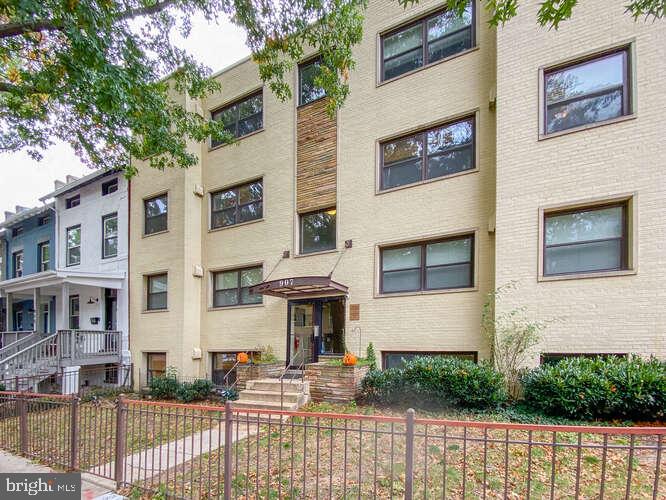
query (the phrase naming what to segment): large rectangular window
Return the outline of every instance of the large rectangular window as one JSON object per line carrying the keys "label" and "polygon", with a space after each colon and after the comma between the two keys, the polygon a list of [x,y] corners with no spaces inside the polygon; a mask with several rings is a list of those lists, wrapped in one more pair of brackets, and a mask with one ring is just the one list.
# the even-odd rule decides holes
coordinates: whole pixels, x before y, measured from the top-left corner
{"label": "large rectangular window", "polygon": [[[236,138],[240,138],[263,128],[263,97],[261,89],[260,91],[213,112],[212,119],[222,121],[225,131]],[[211,141],[211,146],[214,147],[224,143],[221,141]]]}
{"label": "large rectangular window", "polygon": [[116,257],[118,253],[118,218],[117,213],[113,213],[107,215],[102,218],[103,239],[102,246],[102,259]]}
{"label": "large rectangular window", "polygon": [[12,257],[13,277],[18,278],[23,276],[24,268],[24,255],[22,251],[12,253]]}
{"label": "large rectangular window", "polygon": [[440,11],[383,35],[381,39],[381,76],[382,82],[446,58],[471,48],[474,44],[474,2],[469,2],[461,17],[449,10]]}
{"label": "large rectangular window", "polygon": [[217,272],[213,273],[213,307],[225,307],[239,305],[257,304],[262,302],[262,295],[249,294],[249,288],[262,282],[262,266],[255,267]]}
{"label": "large rectangular window", "polygon": [[335,249],[336,247],[336,208],[304,214],[300,216],[300,253],[304,254]]}
{"label": "large rectangular window", "polygon": [[76,330],[80,329],[80,300],[78,295],[73,295],[69,297],[69,328],[72,330]]}
{"label": "large rectangular window", "polygon": [[154,378],[163,377],[166,373],[166,353],[162,352],[157,353],[146,353],[147,371],[147,382],[149,383]]}
{"label": "large rectangular window", "polygon": [[382,365],[383,369],[398,368],[402,368],[406,362],[410,361],[417,357],[450,357],[457,358],[474,362],[477,362],[477,352],[473,351],[459,352],[435,351],[406,351],[402,352],[382,352]]}
{"label": "large rectangular window", "polygon": [[385,248],[381,249],[381,280],[380,287],[381,293],[411,292],[425,290],[434,290],[472,287],[474,282],[473,275],[474,235],[465,235],[436,241]]}
{"label": "large rectangular window", "polygon": [[262,218],[263,216],[263,182],[260,178],[259,180],[220,191],[211,195],[211,229],[229,226]]}
{"label": "large rectangular window", "polygon": [[40,272],[48,271],[50,264],[50,243],[49,241],[38,244],[38,268]]}
{"label": "large rectangular window", "polygon": [[77,265],[81,263],[81,226],[79,225],[72,227],[66,229],[66,265],[69,266]]}
{"label": "large rectangular window", "polygon": [[543,246],[544,276],[621,270],[627,269],[628,242],[626,217],[627,203],[616,204],[563,211],[545,214]]}
{"label": "large rectangular window", "polygon": [[153,275],[147,277],[147,297],[146,306],[147,310],[163,310],[167,309],[168,283],[168,276],[165,272],[164,274]]}
{"label": "large rectangular window", "polygon": [[315,81],[320,71],[321,65],[321,58],[317,58],[315,59],[299,65],[299,105],[304,105],[325,97],[325,90],[318,86]]}
{"label": "large rectangular window", "polygon": [[544,113],[546,134],[607,120],[631,113],[630,102],[629,52],[627,48],[598,56],[573,64],[544,71],[544,81],[545,109]]}
{"label": "large rectangular window", "polygon": [[447,176],[475,168],[475,121],[473,117],[469,117],[462,120],[450,123],[407,136],[382,143],[381,148],[380,182],[382,190],[425,181],[431,179]]}
{"label": "large rectangular window", "polygon": [[168,204],[168,196],[165,192],[165,194],[144,200],[144,234],[147,235],[162,232],[167,230]]}

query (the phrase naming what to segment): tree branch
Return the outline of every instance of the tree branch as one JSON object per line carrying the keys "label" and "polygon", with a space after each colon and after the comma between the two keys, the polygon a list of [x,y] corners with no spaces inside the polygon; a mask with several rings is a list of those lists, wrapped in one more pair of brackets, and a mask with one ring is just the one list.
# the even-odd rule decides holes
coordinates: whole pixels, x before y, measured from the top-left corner
{"label": "tree branch", "polygon": [[[61,30],[63,26],[58,22],[51,20],[38,20],[36,21],[21,23],[8,23],[0,25],[0,39],[12,37],[27,33],[43,31],[56,31]],[[178,2],[178,0],[164,0],[155,4],[128,10],[119,14],[116,19],[119,21],[131,19],[137,17],[155,14]]]}

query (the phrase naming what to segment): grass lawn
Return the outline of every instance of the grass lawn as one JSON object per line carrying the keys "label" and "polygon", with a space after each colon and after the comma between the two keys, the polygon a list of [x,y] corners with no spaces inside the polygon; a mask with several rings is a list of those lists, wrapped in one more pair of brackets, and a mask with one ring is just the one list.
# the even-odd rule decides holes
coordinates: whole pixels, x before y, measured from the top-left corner
{"label": "grass lawn", "polygon": [[[448,498],[503,498],[506,487],[508,498],[525,498],[529,495],[533,498],[568,497],[599,498],[602,472],[605,478],[604,498],[625,498],[629,483],[631,498],[652,498],[656,463],[654,450],[641,450],[641,446],[655,444],[655,437],[635,437],[631,461],[626,447],[631,441],[629,436],[609,436],[606,454],[601,447],[604,438],[597,434],[581,434],[582,450],[577,450],[578,435],[574,433],[556,433],[557,446],[553,457],[553,432],[508,431],[509,445],[506,430],[417,425],[414,450],[414,498],[441,498],[445,492]],[[258,423],[241,419],[234,429],[247,430],[259,429],[258,433],[233,445],[233,491],[239,498],[311,498],[322,497],[343,498],[401,498],[404,493],[405,465],[405,428],[403,424],[327,418],[294,418],[286,422]],[[222,492],[223,449],[219,449],[166,472],[159,479],[167,491],[184,497],[201,498],[218,497]],[[320,404],[307,407],[309,411],[404,416],[404,411],[381,410],[365,406]],[[489,415],[463,412],[418,412],[417,418],[441,418],[467,420],[489,420]],[[659,498],[666,497],[666,466],[662,455]],[[506,420],[500,412],[492,420]]]}

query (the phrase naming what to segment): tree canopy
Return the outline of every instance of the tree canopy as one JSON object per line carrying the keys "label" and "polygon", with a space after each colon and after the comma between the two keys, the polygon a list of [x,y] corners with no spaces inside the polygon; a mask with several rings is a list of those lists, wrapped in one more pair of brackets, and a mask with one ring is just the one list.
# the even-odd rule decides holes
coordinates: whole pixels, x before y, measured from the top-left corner
{"label": "tree canopy", "polygon": [[[244,30],[261,78],[280,100],[292,97],[289,74],[309,49],[321,53],[322,63],[316,81],[327,93],[331,111],[342,105],[349,91],[347,81],[354,64],[352,48],[361,41],[365,0],[7,0],[0,3],[0,152],[26,151],[36,159],[57,139],[69,143],[84,162],[99,168],[123,168],[128,175],[134,174],[129,158],[146,159],[153,168],[187,167],[197,163],[197,156],[188,149],[188,142],[200,142],[211,136],[217,140],[232,141],[219,122],[184,108],[170,97],[172,91],[198,99],[220,90],[218,83],[209,77],[211,71],[171,41],[170,34],[176,28],[186,37],[191,29],[190,19],[198,13],[211,22],[225,15]],[[545,0],[540,6],[537,23],[555,28],[572,15],[577,0]],[[517,14],[519,0],[483,0],[491,16],[490,25],[502,25]],[[662,18],[666,13],[666,0],[632,0],[626,9],[631,16]],[[449,8],[462,12],[468,0],[445,0]],[[395,0],[405,7],[419,0]]]}

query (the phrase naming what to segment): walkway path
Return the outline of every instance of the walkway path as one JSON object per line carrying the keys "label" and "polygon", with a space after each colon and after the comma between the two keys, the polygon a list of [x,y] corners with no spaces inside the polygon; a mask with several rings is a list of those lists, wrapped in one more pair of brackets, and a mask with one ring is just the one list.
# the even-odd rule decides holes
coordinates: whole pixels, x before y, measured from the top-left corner
{"label": "walkway path", "polygon": [[[130,483],[141,480],[148,480],[170,469],[188,462],[197,457],[217,450],[225,445],[225,424],[221,423],[211,428],[200,431],[183,438],[165,443],[152,448],[140,451],[126,457],[125,462],[125,482]],[[115,463],[106,463],[88,470],[94,474],[101,474],[108,476],[115,477]],[[256,434],[256,425],[251,425],[249,431],[241,425],[238,431],[234,428],[232,443]]]}
{"label": "walkway path", "polygon": [[[46,466],[32,462],[25,458],[8,453],[4,451],[0,450],[0,472],[7,473],[60,473],[61,471],[54,470]],[[85,500],[118,498],[124,498],[114,494],[115,487],[115,483],[111,481],[91,476],[90,474],[82,473],[82,477],[81,498]]]}

